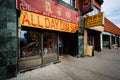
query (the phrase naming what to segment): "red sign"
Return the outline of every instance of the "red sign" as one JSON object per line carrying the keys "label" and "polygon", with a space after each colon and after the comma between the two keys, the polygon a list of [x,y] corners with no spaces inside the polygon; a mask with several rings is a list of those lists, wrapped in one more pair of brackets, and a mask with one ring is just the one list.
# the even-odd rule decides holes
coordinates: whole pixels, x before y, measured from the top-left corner
{"label": "red sign", "polygon": [[79,18],[79,13],[76,11],[70,9],[52,0],[33,0],[35,1],[31,0],[17,0],[17,9],[22,10],[30,11],[33,12],[43,15],[58,19],[66,21],[71,23],[78,24],[79,26],[79,21],[80,23]]}
{"label": "red sign", "polygon": [[81,0],[81,9],[82,15],[83,15],[93,10],[93,0]]}

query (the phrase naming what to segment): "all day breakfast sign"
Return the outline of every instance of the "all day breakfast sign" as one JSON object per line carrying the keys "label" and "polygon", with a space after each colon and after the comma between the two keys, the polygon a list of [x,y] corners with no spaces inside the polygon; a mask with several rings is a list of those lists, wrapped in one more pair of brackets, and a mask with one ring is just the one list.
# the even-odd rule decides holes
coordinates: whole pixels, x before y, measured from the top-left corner
{"label": "all day breakfast sign", "polygon": [[[51,27],[57,26],[59,28],[51,28],[53,30],[57,30],[60,31],[59,27],[63,28],[62,24],[63,25],[69,25],[65,27],[68,28],[69,26],[69,30],[75,28],[76,28],[76,32],[79,28],[79,23],[80,25],[79,21],[80,23],[79,18],[79,13],[77,11],[73,10],[69,9],[71,8],[66,7],[61,4],[58,4],[60,3],[53,1],[55,0],[33,0],[35,1],[31,0],[17,0],[17,4],[16,8],[23,11],[21,12],[23,13],[21,13],[24,19],[24,14],[26,17],[26,14],[29,16],[28,18],[36,18],[35,22],[33,19],[34,23],[38,23],[38,20],[43,20],[41,21],[40,21],[42,25],[42,26],[46,26],[47,25],[48,26],[49,24],[52,25],[48,27]],[[40,17],[37,21],[36,15]],[[66,30],[66,32],[70,32],[71,31],[67,31],[67,29],[64,29],[64,31]],[[33,15],[30,17],[31,13]],[[56,23],[58,25],[53,25]],[[33,26],[34,25],[29,25],[29,26]],[[35,27],[39,27],[38,25]],[[30,21],[29,19],[28,24],[29,24],[29,20]],[[71,26],[75,25],[74,26],[74,27]],[[52,23],[53,21],[53,24],[50,23]],[[21,24],[24,25],[26,24]],[[25,16],[25,20],[26,18]],[[43,18],[44,16],[44,20]],[[25,23],[27,23],[26,21]],[[43,25],[44,23],[45,25]],[[25,25],[27,26],[28,26],[28,25]],[[49,29],[51,29],[49,28],[47,28]],[[75,32],[75,29],[74,30]]]}
{"label": "all day breakfast sign", "polygon": [[34,27],[39,28],[51,30],[61,31],[64,32],[68,32],[75,33],[79,28],[77,24],[75,24],[61,20],[49,17],[45,16],[30,12],[26,11],[22,11],[21,13],[20,20],[20,24],[26,26]]}

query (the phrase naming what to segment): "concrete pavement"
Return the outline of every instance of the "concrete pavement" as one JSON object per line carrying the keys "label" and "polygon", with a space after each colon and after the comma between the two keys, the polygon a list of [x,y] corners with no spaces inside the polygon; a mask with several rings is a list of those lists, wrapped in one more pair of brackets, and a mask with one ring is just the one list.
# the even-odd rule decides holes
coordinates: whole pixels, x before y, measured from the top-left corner
{"label": "concrete pavement", "polygon": [[9,79],[10,80],[120,80],[120,49],[118,50],[114,49],[110,50],[109,49],[105,49],[101,52],[95,52],[95,56],[94,57],[90,57],[76,58],[69,56],[64,56],[60,57],[60,60],[61,62],[57,64],[51,64],[46,66],[42,68],[38,68],[34,70],[23,73],[18,74],[17,77]]}

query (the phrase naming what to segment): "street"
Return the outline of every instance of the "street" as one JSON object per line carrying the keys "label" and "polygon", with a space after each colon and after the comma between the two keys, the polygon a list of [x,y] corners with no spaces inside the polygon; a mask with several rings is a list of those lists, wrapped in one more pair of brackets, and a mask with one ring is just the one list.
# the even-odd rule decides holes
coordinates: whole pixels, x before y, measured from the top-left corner
{"label": "street", "polygon": [[35,69],[33,70],[18,74],[17,77],[9,79],[7,80],[120,80],[120,49],[118,50],[114,49],[110,50],[109,49],[105,49],[101,52],[95,52],[95,56],[91,57],[87,56],[82,58],[75,58],[71,56],[67,55],[65,56],[61,56],[60,59],[61,62],[56,64],[52,64],[52,63],[44,67]]}

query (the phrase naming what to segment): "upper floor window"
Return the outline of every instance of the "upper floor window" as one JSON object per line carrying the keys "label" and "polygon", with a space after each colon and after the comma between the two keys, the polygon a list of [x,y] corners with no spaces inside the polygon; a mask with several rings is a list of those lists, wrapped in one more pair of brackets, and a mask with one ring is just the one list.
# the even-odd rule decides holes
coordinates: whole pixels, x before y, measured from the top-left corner
{"label": "upper floor window", "polygon": [[94,14],[98,14],[100,11],[98,8],[94,7]]}
{"label": "upper floor window", "polygon": [[76,9],[76,3],[75,5],[76,1],[77,0],[61,0],[63,1],[70,5],[71,6],[75,7]]}
{"label": "upper floor window", "polygon": [[98,14],[100,11],[99,9],[94,6],[93,11],[89,12],[88,15],[90,16]]}

